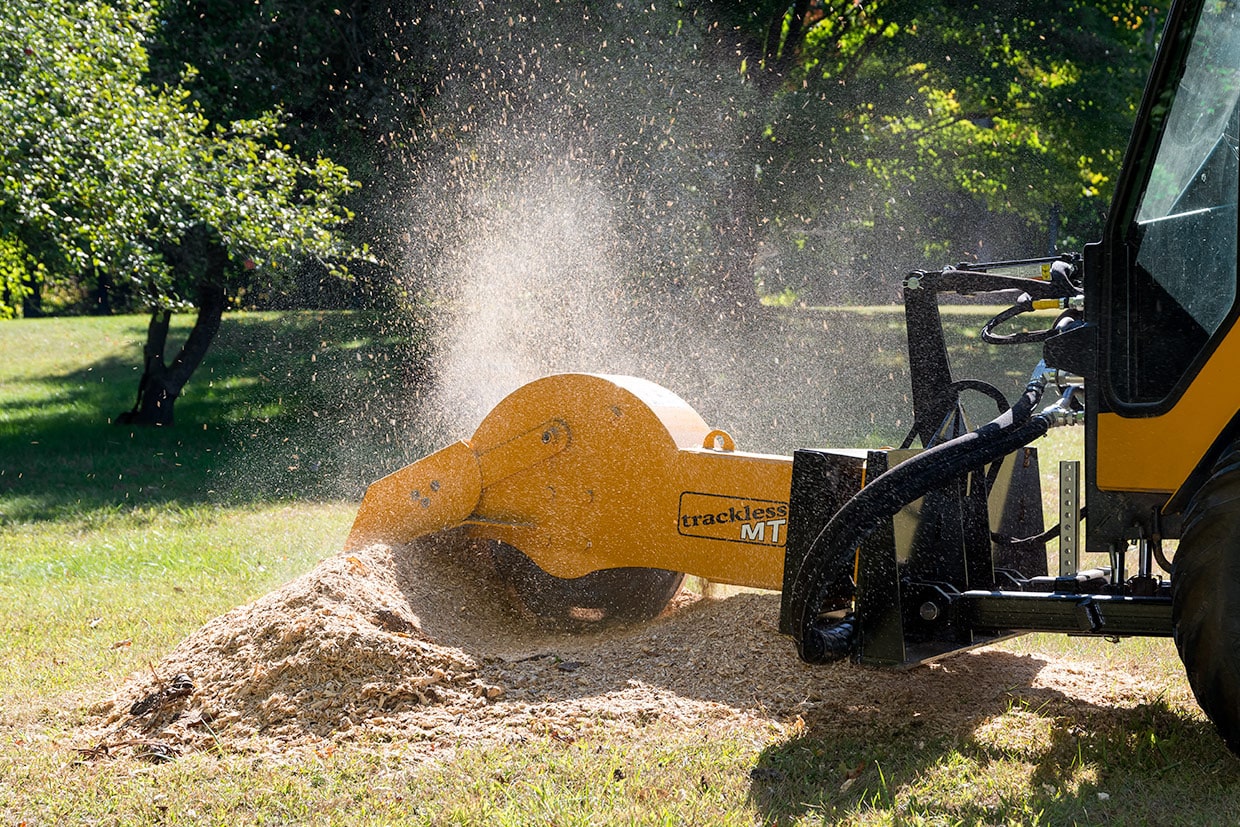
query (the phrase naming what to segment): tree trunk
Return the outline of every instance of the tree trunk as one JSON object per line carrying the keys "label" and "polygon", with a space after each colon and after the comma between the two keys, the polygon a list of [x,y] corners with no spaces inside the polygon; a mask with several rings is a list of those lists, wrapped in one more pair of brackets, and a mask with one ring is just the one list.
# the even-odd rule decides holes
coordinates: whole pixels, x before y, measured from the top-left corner
{"label": "tree trunk", "polygon": [[111,292],[111,280],[109,276],[106,272],[102,273],[97,272],[96,283],[96,287],[93,293],[94,305],[93,312],[98,315],[111,315],[112,311]]}
{"label": "tree trunk", "polygon": [[[748,130],[738,130],[733,150],[735,175],[722,200],[727,206],[713,228],[715,249],[713,281],[696,307],[703,321],[709,324],[734,324],[756,318],[762,311],[755,284],[755,267],[761,238],[757,183],[751,171],[765,161],[765,139],[760,138],[767,108],[773,103],[789,69],[795,65],[808,28],[807,22],[814,5],[808,0],[788,0],[768,7],[769,19],[764,37],[744,41],[740,44],[745,62],[753,68],[748,72],[757,98],[747,118]],[[713,42],[711,56],[721,61],[729,60],[737,45],[730,36]]]}
{"label": "tree trunk", "polygon": [[152,311],[144,352],[144,367],[134,408],[117,416],[117,424],[160,426],[171,426],[174,421],[174,404],[181,391],[201,362],[219,330],[223,311],[226,305],[224,278],[228,259],[226,250],[218,243],[209,242],[205,252],[206,262],[197,286],[197,316],[194,326],[174,359],[169,364],[165,357],[171,311],[158,308]]}
{"label": "tree trunk", "polygon": [[22,315],[27,318],[35,318],[44,316],[42,305],[42,279],[31,276],[26,279],[27,291],[22,301],[23,306]]}

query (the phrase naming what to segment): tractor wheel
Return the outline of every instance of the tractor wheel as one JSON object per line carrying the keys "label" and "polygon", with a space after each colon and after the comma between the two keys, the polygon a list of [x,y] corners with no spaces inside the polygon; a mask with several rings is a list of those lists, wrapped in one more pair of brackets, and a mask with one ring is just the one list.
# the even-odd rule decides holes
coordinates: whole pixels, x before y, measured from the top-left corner
{"label": "tractor wheel", "polygon": [[1194,496],[1186,510],[1180,543],[1172,564],[1172,622],[1175,643],[1186,670],[1189,682],[1198,702],[1231,750],[1240,755],[1240,440],[1230,446],[1215,465],[1210,477]]}
{"label": "tractor wheel", "polygon": [[633,623],[652,619],[661,614],[680,587],[684,577],[682,573],[650,568],[635,567],[600,570],[578,578],[564,579],[548,574],[517,548],[501,542],[493,542],[492,556],[499,573],[522,605],[541,620],[551,625],[579,629],[599,628],[619,623]]}

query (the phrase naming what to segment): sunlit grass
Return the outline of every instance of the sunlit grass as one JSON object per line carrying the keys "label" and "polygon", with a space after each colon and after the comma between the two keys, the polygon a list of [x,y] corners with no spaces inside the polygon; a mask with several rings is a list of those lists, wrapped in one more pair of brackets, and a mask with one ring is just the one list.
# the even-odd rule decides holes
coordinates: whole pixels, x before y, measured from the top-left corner
{"label": "sunlit grass", "polygon": [[[129,758],[78,763],[76,729],[130,674],[150,668],[203,622],[304,572],[341,546],[364,484],[425,446],[384,442],[407,434],[405,412],[383,404],[403,391],[408,338],[390,332],[362,335],[371,321],[340,313],[233,316],[195,385],[178,404],[177,427],[133,432],[106,421],[132,403],[144,318],[39,320],[0,325],[0,674],[0,822],[10,824],[778,824],[1210,824],[1240,810],[1240,770],[1188,696],[1174,648],[1166,639],[1103,640],[1032,634],[1001,644],[1038,667],[1062,658],[1085,688],[1074,696],[1016,680],[983,711],[953,728],[920,721],[870,730],[846,709],[823,721],[756,721],[725,732],[657,720],[624,735],[545,738],[485,746],[458,744],[434,760],[416,759],[399,743],[268,756],[204,753],[156,766]],[[901,383],[903,334],[897,310],[877,307],[860,316],[877,329],[872,356]],[[884,422],[884,410],[873,417],[822,423],[836,445],[858,433],[872,444],[889,444],[908,428]],[[1061,429],[1037,443],[1054,519],[1054,473],[1059,459],[1080,456],[1080,430]],[[790,342],[822,342],[821,317],[813,316],[789,328]],[[964,350],[961,376],[992,368],[988,345]],[[990,308],[947,317],[954,332],[967,331]],[[843,375],[850,405],[868,404],[854,376]],[[933,698],[943,711],[958,711],[960,698]],[[853,320],[831,317],[833,327],[849,332]]]}
{"label": "sunlit grass", "polygon": [[[354,331],[370,321],[345,314],[256,314],[229,317],[216,345],[178,404],[174,428],[132,429],[111,424],[116,414],[132,405],[147,320],[137,317],[20,320],[0,325],[0,600],[9,609],[0,614],[0,712],[45,708],[63,694],[94,698],[128,674],[160,660],[180,639],[209,618],[271,589],[341,547],[356,506],[338,498],[339,460],[301,464],[298,452],[327,454],[338,435],[313,428],[314,413],[332,414],[353,432],[359,462],[393,462],[374,449],[373,430],[362,437],[335,400],[303,393],[299,365],[318,364],[329,396],[341,390],[330,330]],[[358,471],[350,490],[359,496],[365,479],[382,473]],[[186,335],[189,322],[174,316],[173,338]],[[390,389],[392,384],[377,383],[371,395]],[[399,344],[388,343],[382,353],[399,352]]]}
{"label": "sunlit grass", "polygon": [[51,699],[64,692],[105,693],[131,672],[159,661],[174,644],[211,617],[270,590],[341,547],[354,508],[351,504],[309,503],[244,508],[142,508],[112,512],[95,512],[78,520],[13,526],[0,534],[0,602],[16,610],[0,613],[0,710],[23,708],[31,698]]}
{"label": "sunlit grass", "polygon": [[[1147,729],[1134,735],[1095,721],[1094,731],[1075,735],[1064,729],[1033,754],[990,744],[987,734],[963,743],[901,736],[862,741],[807,735],[769,741],[655,724],[639,735],[603,743],[592,739],[566,743],[549,739],[522,744],[460,749],[449,760],[412,764],[400,756],[321,751],[271,760],[204,754],[137,770],[123,762],[98,762],[70,769],[50,760],[34,741],[0,753],[27,753],[30,761],[0,766],[15,787],[0,790],[0,812],[37,823],[100,821],[120,824],[227,823],[575,825],[608,824],[1021,824],[1222,824],[1233,810],[1235,775],[1215,750],[1206,751],[1187,773],[1181,763],[1194,759],[1190,741],[1199,733],[1152,707]],[[39,795],[15,796],[18,789]]]}

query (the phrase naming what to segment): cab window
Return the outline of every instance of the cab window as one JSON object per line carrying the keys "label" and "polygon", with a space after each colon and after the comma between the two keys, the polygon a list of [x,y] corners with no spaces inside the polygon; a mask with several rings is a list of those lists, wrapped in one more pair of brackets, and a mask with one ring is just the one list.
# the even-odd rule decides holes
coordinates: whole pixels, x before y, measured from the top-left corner
{"label": "cab window", "polygon": [[1237,296],[1237,197],[1240,187],[1240,16],[1229,3],[1205,3],[1178,81],[1154,107],[1149,128],[1158,130],[1157,146],[1137,197],[1129,202],[1122,249],[1127,252],[1126,273],[1112,284],[1110,380],[1114,394],[1121,402],[1154,403],[1169,396],[1231,312]]}

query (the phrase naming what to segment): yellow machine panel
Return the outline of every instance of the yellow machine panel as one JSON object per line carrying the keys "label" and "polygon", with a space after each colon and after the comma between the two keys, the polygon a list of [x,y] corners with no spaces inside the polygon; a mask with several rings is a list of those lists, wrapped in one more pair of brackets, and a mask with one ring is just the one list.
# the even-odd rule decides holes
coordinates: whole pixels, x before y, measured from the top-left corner
{"label": "yellow machine panel", "polygon": [[1096,426],[1097,444],[1097,486],[1105,490],[1172,493],[1178,490],[1240,408],[1240,328],[1232,327],[1172,408],[1161,415],[1148,417],[1127,417],[1112,413],[1099,413]]}
{"label": "yellow machine panel", "polygon": [[739,452],[729,434],[709,427],[682,398],[656,384],[632,377],[562,374],[533,381],[509,395],[487,415],[470,439],[444,449],[373,484],[367,491],[346,546],[353,549],[375,541],[402,542],[461,523],[475,536],[503,541],[521,550],[549,574],[571,579],[602,568],[641,566],[689,572],[716,582],[771,589],[781,588],[792,458]]}

